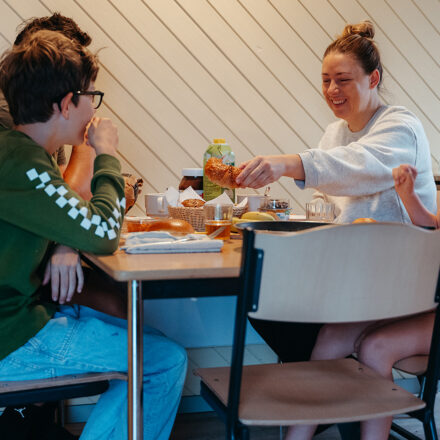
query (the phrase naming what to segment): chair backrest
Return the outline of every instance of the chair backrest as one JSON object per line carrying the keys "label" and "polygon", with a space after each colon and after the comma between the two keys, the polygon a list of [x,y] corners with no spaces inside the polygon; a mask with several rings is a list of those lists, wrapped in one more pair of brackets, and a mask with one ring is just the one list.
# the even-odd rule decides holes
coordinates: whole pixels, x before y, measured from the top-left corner
{"label": "chair backrest", "polygon": [[257,310],[248,314],[254,318],[280,321],[305,322],[339,322],[362,321],[403,316],[430,310],[436,306],[435,296],[440,264],[440,231],[431,231],[408,225],[393,223],[379,223],[336,226],[325,226],[300,232],[286,233],[254,232],[254,248],[263,252],[263,262]]}

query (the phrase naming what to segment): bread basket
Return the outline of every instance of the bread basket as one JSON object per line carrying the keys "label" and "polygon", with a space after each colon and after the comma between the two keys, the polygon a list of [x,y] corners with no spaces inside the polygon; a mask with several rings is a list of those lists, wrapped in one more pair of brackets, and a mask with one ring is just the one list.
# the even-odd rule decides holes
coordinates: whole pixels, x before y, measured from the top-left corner
{"label": "bread basket", "polygon": [[[197,208],[185,207],[176,207],[168,206],[168,211],[171,218],[181,219],[186,221],[190,223],[196,231],[205,231],[204,211],[202,207]],[[247,207],[237,208],[239,207],[234,206],[233,211],[233,217],[239,217],[247,211]]]}

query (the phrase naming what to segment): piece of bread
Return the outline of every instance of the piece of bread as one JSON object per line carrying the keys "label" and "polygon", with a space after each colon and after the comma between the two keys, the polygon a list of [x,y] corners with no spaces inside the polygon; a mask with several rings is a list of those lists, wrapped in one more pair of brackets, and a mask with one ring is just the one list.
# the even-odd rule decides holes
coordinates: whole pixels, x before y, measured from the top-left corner
{"label": "piece of bread", "polygon": [[143,183],[143,179],[134,177],[134,176],[128,173],[123,173],[125,184],[125,191],[126,205],[125,212],[126,214],[129,210],[135,203],[142,189]]}
{"label": "piece of bread", "polygon": [[187,199],[181,202],[184,207],[194,207],[192,208],[202,207],[205,203],[205,201],[204,200],[196,199]]}
{"label": "piece of bread", "polygon": [[191,224],[184,220],[178,219],[167,219],[160,219],[132,221],[127,222],[127,232],[166,231],[174,235],[179,235],[183,234],[194,233],[194,229]]}
{"label": "piece of bread", "polygon": [[240,169],[234,166],[224,164],[220,158],[212,157],[206,162],[204,171],[206,176],[214,183],[224,188],[238,188],[236,181],[237,176],[241,173]]}

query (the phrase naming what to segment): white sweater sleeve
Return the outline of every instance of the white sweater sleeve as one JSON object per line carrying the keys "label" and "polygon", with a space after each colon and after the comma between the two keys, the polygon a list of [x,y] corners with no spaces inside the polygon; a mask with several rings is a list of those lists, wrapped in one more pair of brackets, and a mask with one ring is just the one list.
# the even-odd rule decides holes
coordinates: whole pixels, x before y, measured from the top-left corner
{"label": "white sweater sleeve", "polygon": [[[399,120],[395,118],[384,118],[376,122],[371,130],[359,139],[344,146],[336,146],[328,150],[320,149],[311,149],[300,154],[305,169],[305,188],[314,188],[329,195],[338,196],[366,196],[378,193],[393,187],[392,168],[404,163],[416,166],[418,139],[412,127],[404,120]],[[320,147],[325,148],[325,144]]]}

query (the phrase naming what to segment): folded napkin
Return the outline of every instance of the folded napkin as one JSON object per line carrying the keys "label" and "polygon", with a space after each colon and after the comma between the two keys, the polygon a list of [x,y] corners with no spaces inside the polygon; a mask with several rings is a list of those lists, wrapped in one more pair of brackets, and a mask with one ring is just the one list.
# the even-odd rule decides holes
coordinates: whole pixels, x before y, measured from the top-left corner
{"label": "folded napkin", "polygon": [[183,238],[188,240],[184,241],[180,238],[174,236],[167,232],[153,231],[149,232],[139,232],[127,234],[125,243],[121,248],[127,253],[185,253],[208,252],[220,252],[224,242],[221,240],[210,239],[206,236],[197,234],[189,234]]}

